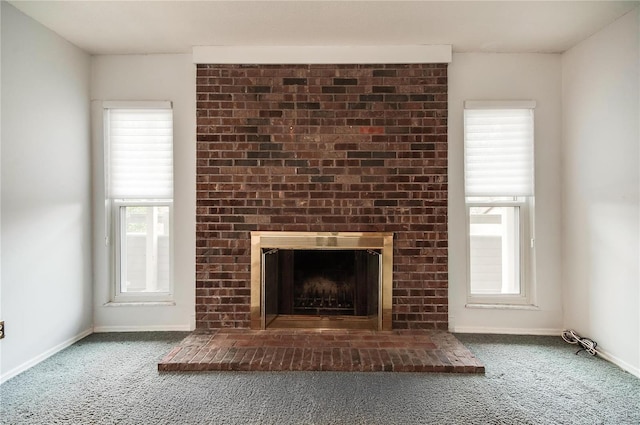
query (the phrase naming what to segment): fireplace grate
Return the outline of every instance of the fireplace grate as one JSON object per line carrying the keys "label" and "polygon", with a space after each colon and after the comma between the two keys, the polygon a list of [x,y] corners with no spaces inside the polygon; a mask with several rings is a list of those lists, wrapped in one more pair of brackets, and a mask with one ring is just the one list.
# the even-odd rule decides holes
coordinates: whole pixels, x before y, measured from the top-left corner
{"label": "fireplace grate", "polygon": [[297,314],[333,315],[340,314],[355,314],[354,309],[354,305],[352,301],[339,297],[319,295],[319,296],[305,297],[299,297],[294,300],[294,313]]}

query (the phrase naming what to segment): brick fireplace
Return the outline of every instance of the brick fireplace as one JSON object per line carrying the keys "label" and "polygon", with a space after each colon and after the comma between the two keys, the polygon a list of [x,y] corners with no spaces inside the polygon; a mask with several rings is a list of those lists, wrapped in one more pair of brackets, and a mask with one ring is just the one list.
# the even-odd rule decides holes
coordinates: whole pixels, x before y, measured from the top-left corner
{"label": "brick fireplace", "polygon": [[448,329],[447,226],[447,64],[412,64],[405,65],[197,65],[197,148],[196,323],[198,329],[247,328],[251,326],[252,293],[251,232],[360,232],[389,233],[393,235],[392,289],[390,319],[393,329]]}

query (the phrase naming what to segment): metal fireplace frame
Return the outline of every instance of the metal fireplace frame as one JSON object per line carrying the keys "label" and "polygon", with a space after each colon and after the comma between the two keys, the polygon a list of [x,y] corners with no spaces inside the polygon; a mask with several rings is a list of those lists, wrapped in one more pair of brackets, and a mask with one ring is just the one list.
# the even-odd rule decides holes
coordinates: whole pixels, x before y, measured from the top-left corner
{"label": "metal fireplace frame", "polygon": [[[251,298],[250,313],[252,329],[265,329],[275,327],[300,328],[351,328],[381,330],[388,331],[392,329],[393,249],[393,233],[389,232],[298,232],[276,231],[257,231],[251,233]],[[307,317],[297,316],[273,319],[266,317],[264,306],[263,249],[317,250],[381,250],[381,271],[380,275],[378,311],[376,317],[337,318],[333,317]]]}

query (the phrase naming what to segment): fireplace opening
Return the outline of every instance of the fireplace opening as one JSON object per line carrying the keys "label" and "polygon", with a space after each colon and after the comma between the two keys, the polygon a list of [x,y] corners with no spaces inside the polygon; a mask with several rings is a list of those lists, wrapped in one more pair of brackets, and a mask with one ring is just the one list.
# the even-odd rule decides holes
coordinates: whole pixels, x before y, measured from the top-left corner
{"label": "fireplace opening", "polygon": [[252,327],[261,329],[272,328],[345,328],[380,330],[390,330],[393,237],[392,233],[323,233],[301,232],[252,232]]}
{"label": "fireplace opening", "polygon": [[314,250],[264,249],[265,306],[267,315],[346,316],[356,316],[373,317],[377,314],[379,298],[381,254],[380,250]]}

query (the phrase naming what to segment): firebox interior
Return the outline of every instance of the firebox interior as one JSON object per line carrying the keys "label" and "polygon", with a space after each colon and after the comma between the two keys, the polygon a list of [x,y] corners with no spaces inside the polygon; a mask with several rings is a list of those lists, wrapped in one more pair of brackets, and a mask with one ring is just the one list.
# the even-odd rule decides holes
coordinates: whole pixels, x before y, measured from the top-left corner
{"label": "firebox interior", "polygon": [[317,250],[263,249],[264,260],[265,298],[265,307],[267,316],[288,315],[329,316],[375,316],[378,311],[381,257],[381,250]]}

